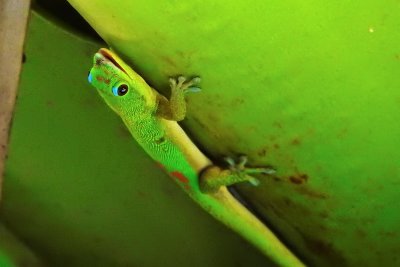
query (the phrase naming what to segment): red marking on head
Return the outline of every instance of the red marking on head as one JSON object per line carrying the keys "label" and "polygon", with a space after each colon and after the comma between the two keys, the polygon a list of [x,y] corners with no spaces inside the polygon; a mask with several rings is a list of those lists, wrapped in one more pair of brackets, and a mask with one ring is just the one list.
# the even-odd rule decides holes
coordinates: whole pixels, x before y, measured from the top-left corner
{"label": "red marking on head", "polygon": [[170,173],[171,175],[172,176],[182,183],[187,184],[189,182],[188,178],[184,176],[181,172],[175,171],[174,171]]}
{"label": "red marking on head", "polygon": [[96,80],[99,82],[103,82],[108,85],[109,83],[110,85],[110,79],[107,79],[102,76],[96,76]]}
{"label": "red marking on head", "polygon": [[101,76],[96,76],[96,80],[99,82],[103,82],[104,80],[105,79]]}

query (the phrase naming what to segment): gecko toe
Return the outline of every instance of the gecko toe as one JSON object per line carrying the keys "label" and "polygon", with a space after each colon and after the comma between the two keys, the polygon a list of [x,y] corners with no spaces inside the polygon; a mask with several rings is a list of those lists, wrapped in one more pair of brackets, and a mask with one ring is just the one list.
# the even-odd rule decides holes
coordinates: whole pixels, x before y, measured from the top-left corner
{"label": "gecko toe", "polygon": [[233,158],[228,156],[229,157],[224,157],[224,161],[231,167],[235,167],[236,164],[234,159]]}
{"label": "gecko toe", "polygon": [[197,84],[201,82],[201,78],[197,76],[198,77],[194,77],[192,80],[192,83],[195,84]]}
{"label": "gecko toe", "polygon": [[177,82],[175,78],[171,77],[170,76],[169,81],[171,88],[177,87],[176,86]]}
{"label": "gecko toe", "polygon": [[182,85],[186,80],[186,77],[181,75],[179,77],[178,75],[177,82],[178,80],[178,85]]}

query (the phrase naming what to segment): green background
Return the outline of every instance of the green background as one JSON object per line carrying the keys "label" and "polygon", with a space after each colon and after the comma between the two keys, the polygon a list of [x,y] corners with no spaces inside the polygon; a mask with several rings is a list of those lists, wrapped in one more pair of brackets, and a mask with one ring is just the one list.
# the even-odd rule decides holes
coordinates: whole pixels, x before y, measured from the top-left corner
{"label": "green background", "polygon": [[[168,92],[167,77],[179,74],[202,76],[202,92],[188,98],[188,116],[182,125],[199,147],[217,162],[224,155],[247,154],[254,165],[270,164],[277,169],[277,176],[263,179],[259,188],[243,185],[237,188],[289,247],[307,263],[314,266],[393,266],[400,264],[399,241],[400,216],[398,206],[400,179],[400,31],[399,2],[394,0],[374,1],[258,1],[252,4],[242,1],[232,3],[207,1],[71,1],[72,4],[108,44],[112,47],[152,85],[164,94]],[[7,226],[48,262],[61,266],[123,266],[269,266],[267,260],[240,238],[209,217],[173,184],[142,151],[129,135],[117,116],[106,107],[86,80],[94,52],[104,45],[52,19],[34,14],[31,19],[19,96],[12,131],[9,157],[7,161],[1,217]]]}

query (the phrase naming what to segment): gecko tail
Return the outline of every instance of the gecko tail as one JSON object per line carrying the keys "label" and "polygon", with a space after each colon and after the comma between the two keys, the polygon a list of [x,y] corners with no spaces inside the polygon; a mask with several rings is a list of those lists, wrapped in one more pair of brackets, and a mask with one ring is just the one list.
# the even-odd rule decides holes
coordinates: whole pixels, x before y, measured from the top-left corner
{"label": "gecko tail", "polygon": [[199,199],[199,203],[202,203],[214,217],[236,232],[240,234],[256,247],[266,256],[273,261],[279,266],[286,267],[305,267],[304,263],[284,245],[272,231],[250,211],[244,206],[230,193],[226,187],[222,187],[215,193],[198,195]]}

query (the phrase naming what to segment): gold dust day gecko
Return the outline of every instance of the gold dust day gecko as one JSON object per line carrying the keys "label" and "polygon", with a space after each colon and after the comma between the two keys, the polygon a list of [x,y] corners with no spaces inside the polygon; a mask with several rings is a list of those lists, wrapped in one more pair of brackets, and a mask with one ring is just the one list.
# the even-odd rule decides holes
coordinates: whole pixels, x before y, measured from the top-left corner
{"label": "gold dust day gecko", "polygon": [[251,168],[245,167],[246,157],[241,157],[237,164],[232,158],[226,159],[231,168],[223,169],[215,165],[196,147],[177,122],[183,120],[186,114],[185,94],[189,92],[195,92],[201,90],[197,86],[200,81],[198,77],[188,80],[182,76],[170,79],[171,95],[169,100],[152,88],[134,71],[113,52],[102,47],[95,55],[92,68],[89,73],[88,80],[97,90],[108,106],[120,116],[132,135],[143,148],[188,194],[195,201],[217,219],[249,241],[268,257],[281,266],[295,267],[304,265],[263,223],[246,208],[228,191],[227,186],[246,181],[256,184],[257,180],[250,175],[256,173],[264,173],[269,174],[273,171],[268,168]]}

